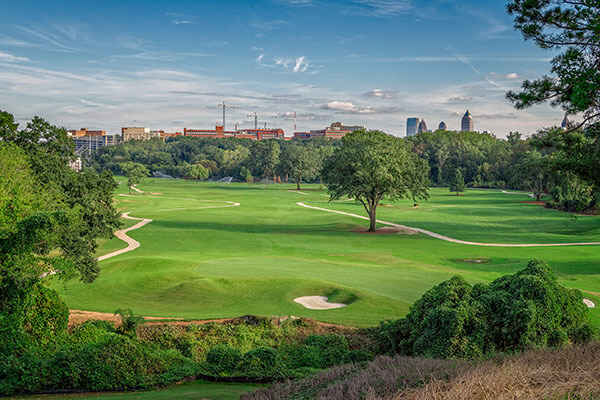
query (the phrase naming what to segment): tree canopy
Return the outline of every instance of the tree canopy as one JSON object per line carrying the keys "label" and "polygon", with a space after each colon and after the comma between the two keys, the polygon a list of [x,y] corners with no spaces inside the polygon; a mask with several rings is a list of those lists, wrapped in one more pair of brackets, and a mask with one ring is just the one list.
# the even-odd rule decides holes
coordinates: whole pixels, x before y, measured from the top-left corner
{"label": "tree canopy", "polygon": [[362,204],[370,219],[369,231],[374,232],[376,228],[376,210],[382,198],[397,199],[407,196],[409,192],[410,175],[413,170],[414,159],[410,155],[400,139],[390,136],[380,131],[367,131],[361,130],[349,134],[342,138],[342,143],[324,163],[322,175],[330,196],[330,201],[339,199],[346,195]]}

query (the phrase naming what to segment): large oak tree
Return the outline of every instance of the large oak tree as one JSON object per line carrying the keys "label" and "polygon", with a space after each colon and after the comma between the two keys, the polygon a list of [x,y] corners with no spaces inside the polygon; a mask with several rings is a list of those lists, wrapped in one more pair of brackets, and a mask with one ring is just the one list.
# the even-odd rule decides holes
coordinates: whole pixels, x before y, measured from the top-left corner
{"label": "large oak tree", "polygon": [[347,196],[354,199],[362,204],[370,219],[369,231],[373,233],[376,229],[376,213],[378,205],[384,197],[393,200],[409,196],[410,178],[414,160],[408,152],[400,139],[388,135],[380,131],[367,131],[361,130],[349,134],[342,138],[342,143],[324,163],[322,175],[330,196],[330,201]]}

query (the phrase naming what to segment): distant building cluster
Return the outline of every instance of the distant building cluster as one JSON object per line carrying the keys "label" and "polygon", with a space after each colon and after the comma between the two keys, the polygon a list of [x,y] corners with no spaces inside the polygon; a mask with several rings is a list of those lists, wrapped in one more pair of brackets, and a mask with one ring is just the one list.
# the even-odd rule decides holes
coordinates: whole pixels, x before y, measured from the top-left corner
{"label": "distant building cluster", "polygon": [[[77,156],[88,155],[104,147],[134,140],[149,140],[155,138],[165,139],[171,137],[176,137],[180,136],[200,138],[233,138],[248,139],[257,141],[270,139],[291,140],[293,137],[286,137],[283,129],[245,129],[225,130],[223,125],[216,125],[215,129],[202,129],[184,128],[183,132],[166,132],[162,130],[153,130],[143,127],[121,127],[121,134],[108,134],[103,130],[92,130],[85,128],[67,131],[68,135],[74,140]],[[365,129],[361,126],[347,126],[338,121],[321,130],[312,130],[308,132],[295,132],[293,138],[300,139],[308,139],[316,137],[322,137],[334,139],[338,139],[353,131]],[[72,168],[77,170],[81,168],[81,160],[73,163]]]}
{"label": "distant building cluster", "polygon": [[256,140],[277,139],[285,139],[285,134],[283,129],[246,129],[230,131],[226,131],[222,125],[217,125],[214,130],[200,129],[192,129],[184,128],[183,135],[188,137],[209,138],[235,138]]}
{"label": "distant building cluster", "polygon": [[[414,136],[421,133],[428,132],[432,132],[427,127],[425,120],[420,118],[415,117],[407,118],[406,132],[406,136],[409,137]],[[467,110],[461,120],[461,131],[474,131],[474,127],[473,118],[470,112]],[[444,131],[448,130],[447,124],[443,121],[441,121],[438,126],[438,130],[442,130]]]}
{"label": "distant building cluster", "polygon": [[297,139],[309,139],[313,138],[320,137],[335,139],[339,139],[343,137],[347,134],[356,131],[366,129],[362,126],[346,126],[339,122],[334,122],[328,127],[324,129],[320,130],[312,130],[308,132],[295,132],[293,137]]}

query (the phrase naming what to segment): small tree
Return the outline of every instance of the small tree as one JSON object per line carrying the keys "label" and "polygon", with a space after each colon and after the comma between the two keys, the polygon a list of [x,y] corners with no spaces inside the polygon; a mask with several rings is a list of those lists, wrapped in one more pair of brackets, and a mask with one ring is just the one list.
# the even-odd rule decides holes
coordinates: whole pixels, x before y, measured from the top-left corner
{"label": "small tree", "polygon": [[427,200],[429,197],[429,179],[430,169],[427,161],[413,154],[413,161],[408,176],[408,190],[414,207],[418,206],[417,200]]}
{"label": "small tree", "polygon": [[138,163],[132,162],[127,162],[122,164],[121,163],[121,168],[125,173],[128,179],[127,184],[129,188],[129,192],[131,193],[131,188],[141,182],[143,178],[149,175],[148,169],[143,165]]}
{"label": "small tree", "polygon": [[301,190],[301,184],[303,179],[306,180],[314,179],[318,172],[320,164],[318,157],[318,151],[307,146],[297,145],[293,144],[284,148],[282,152],[280,165],[283,173],[292,177],[297,186],[297,190]]}
{"label": "small tree", "polygon": [[450,192],[455,192],[458,197],[461,193],[465,191],[465,184],[462,172],[461,172],[460,168],[456,168],[455,175],[453,180],[450,186]]}
{"label": "small tree", "polygon": [[408,196],[408,182],[413,160],[401,141],[380,131],[368,131],[361,130],[346,135],[342,140],[342,145],[324,162],[322,176],[330,196],[330,201],[346,196],[353,198],[362,204],[370,219],[369,231],[373,233],[376,229],[376,213],[377,207],[384,196],[391,199],[398,199]]}

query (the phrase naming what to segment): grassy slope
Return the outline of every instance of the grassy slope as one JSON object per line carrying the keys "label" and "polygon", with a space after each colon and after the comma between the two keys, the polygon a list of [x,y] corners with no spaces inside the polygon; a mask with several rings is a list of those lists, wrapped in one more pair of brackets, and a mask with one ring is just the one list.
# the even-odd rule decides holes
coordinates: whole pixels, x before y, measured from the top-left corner
{"label": "grassy slope", "polygon": [[[116,197],[120,208],[134,216],[152,218],[154,222],[129,234],[142,243],[141,249],[101,262],[102,274],[91,286],[75,282],[56,285],[71,308],[111,312],[118,307],[128,307],[143,315],[207,318],[237,316],[245,314],[306,316],[321,320],[362,326],[375,324],[382,319],[401,317],[425,290],[455,274],[460,274],[472,282],[487,281],[522,268],[530,258],[543,258],[556,270],[563,284],[597,293],[588,297],[600,304],[600,247],[514,248],[485,248],[448,243],[421,235],[369,235],[352,232],[365,225],[366,221],[297,207],[297,201],[363,214],[360,206],[347,202],[327,203],[326,193],[315,186],[307,186],[307,195],[289,192],[293,185],[270,186],[238,184],[227,185],[148,179],[140,186],[147,194],[131,197]],[[379,219],[420,227],[461,239],[488,242],[530,242],[540,243],[600,240],[600,217],[579,217],[522,203],[528,197],[488,191],[468,191],[464,196],[456,197],[441,189],[433,189],[431,200],[415,210],[407,201],[389,203],[379,211]],[[296,296],[326,294],[334,301],[354,301],[348,308],[325,311],[307,310],[292,301]],[[459,260],[480,257],[490,258],[487,264],[467,263]],[[205,208],[224,204],[224,200],[240,202],[241,207]],[[110,241],[101,249],[103,253],[115,249]],[[600,326],[600,312],[594,309],[593,318]]]}
{"label": "grassy slope", "polygon": [[241,394],[254,390],[261,385],[243,384],[231,384],[212,383],[201,381],[172,386],[162,390],[143,392],[113,393],[90,393],[66,395],[38,395],[10,398],[15,400],[19,399],[34,400],[56,400],[61,399],[84,400],[100,399],[119,400],[161,400],[180,399],[182,398],[192,400],[230,400],[239,399]]}

